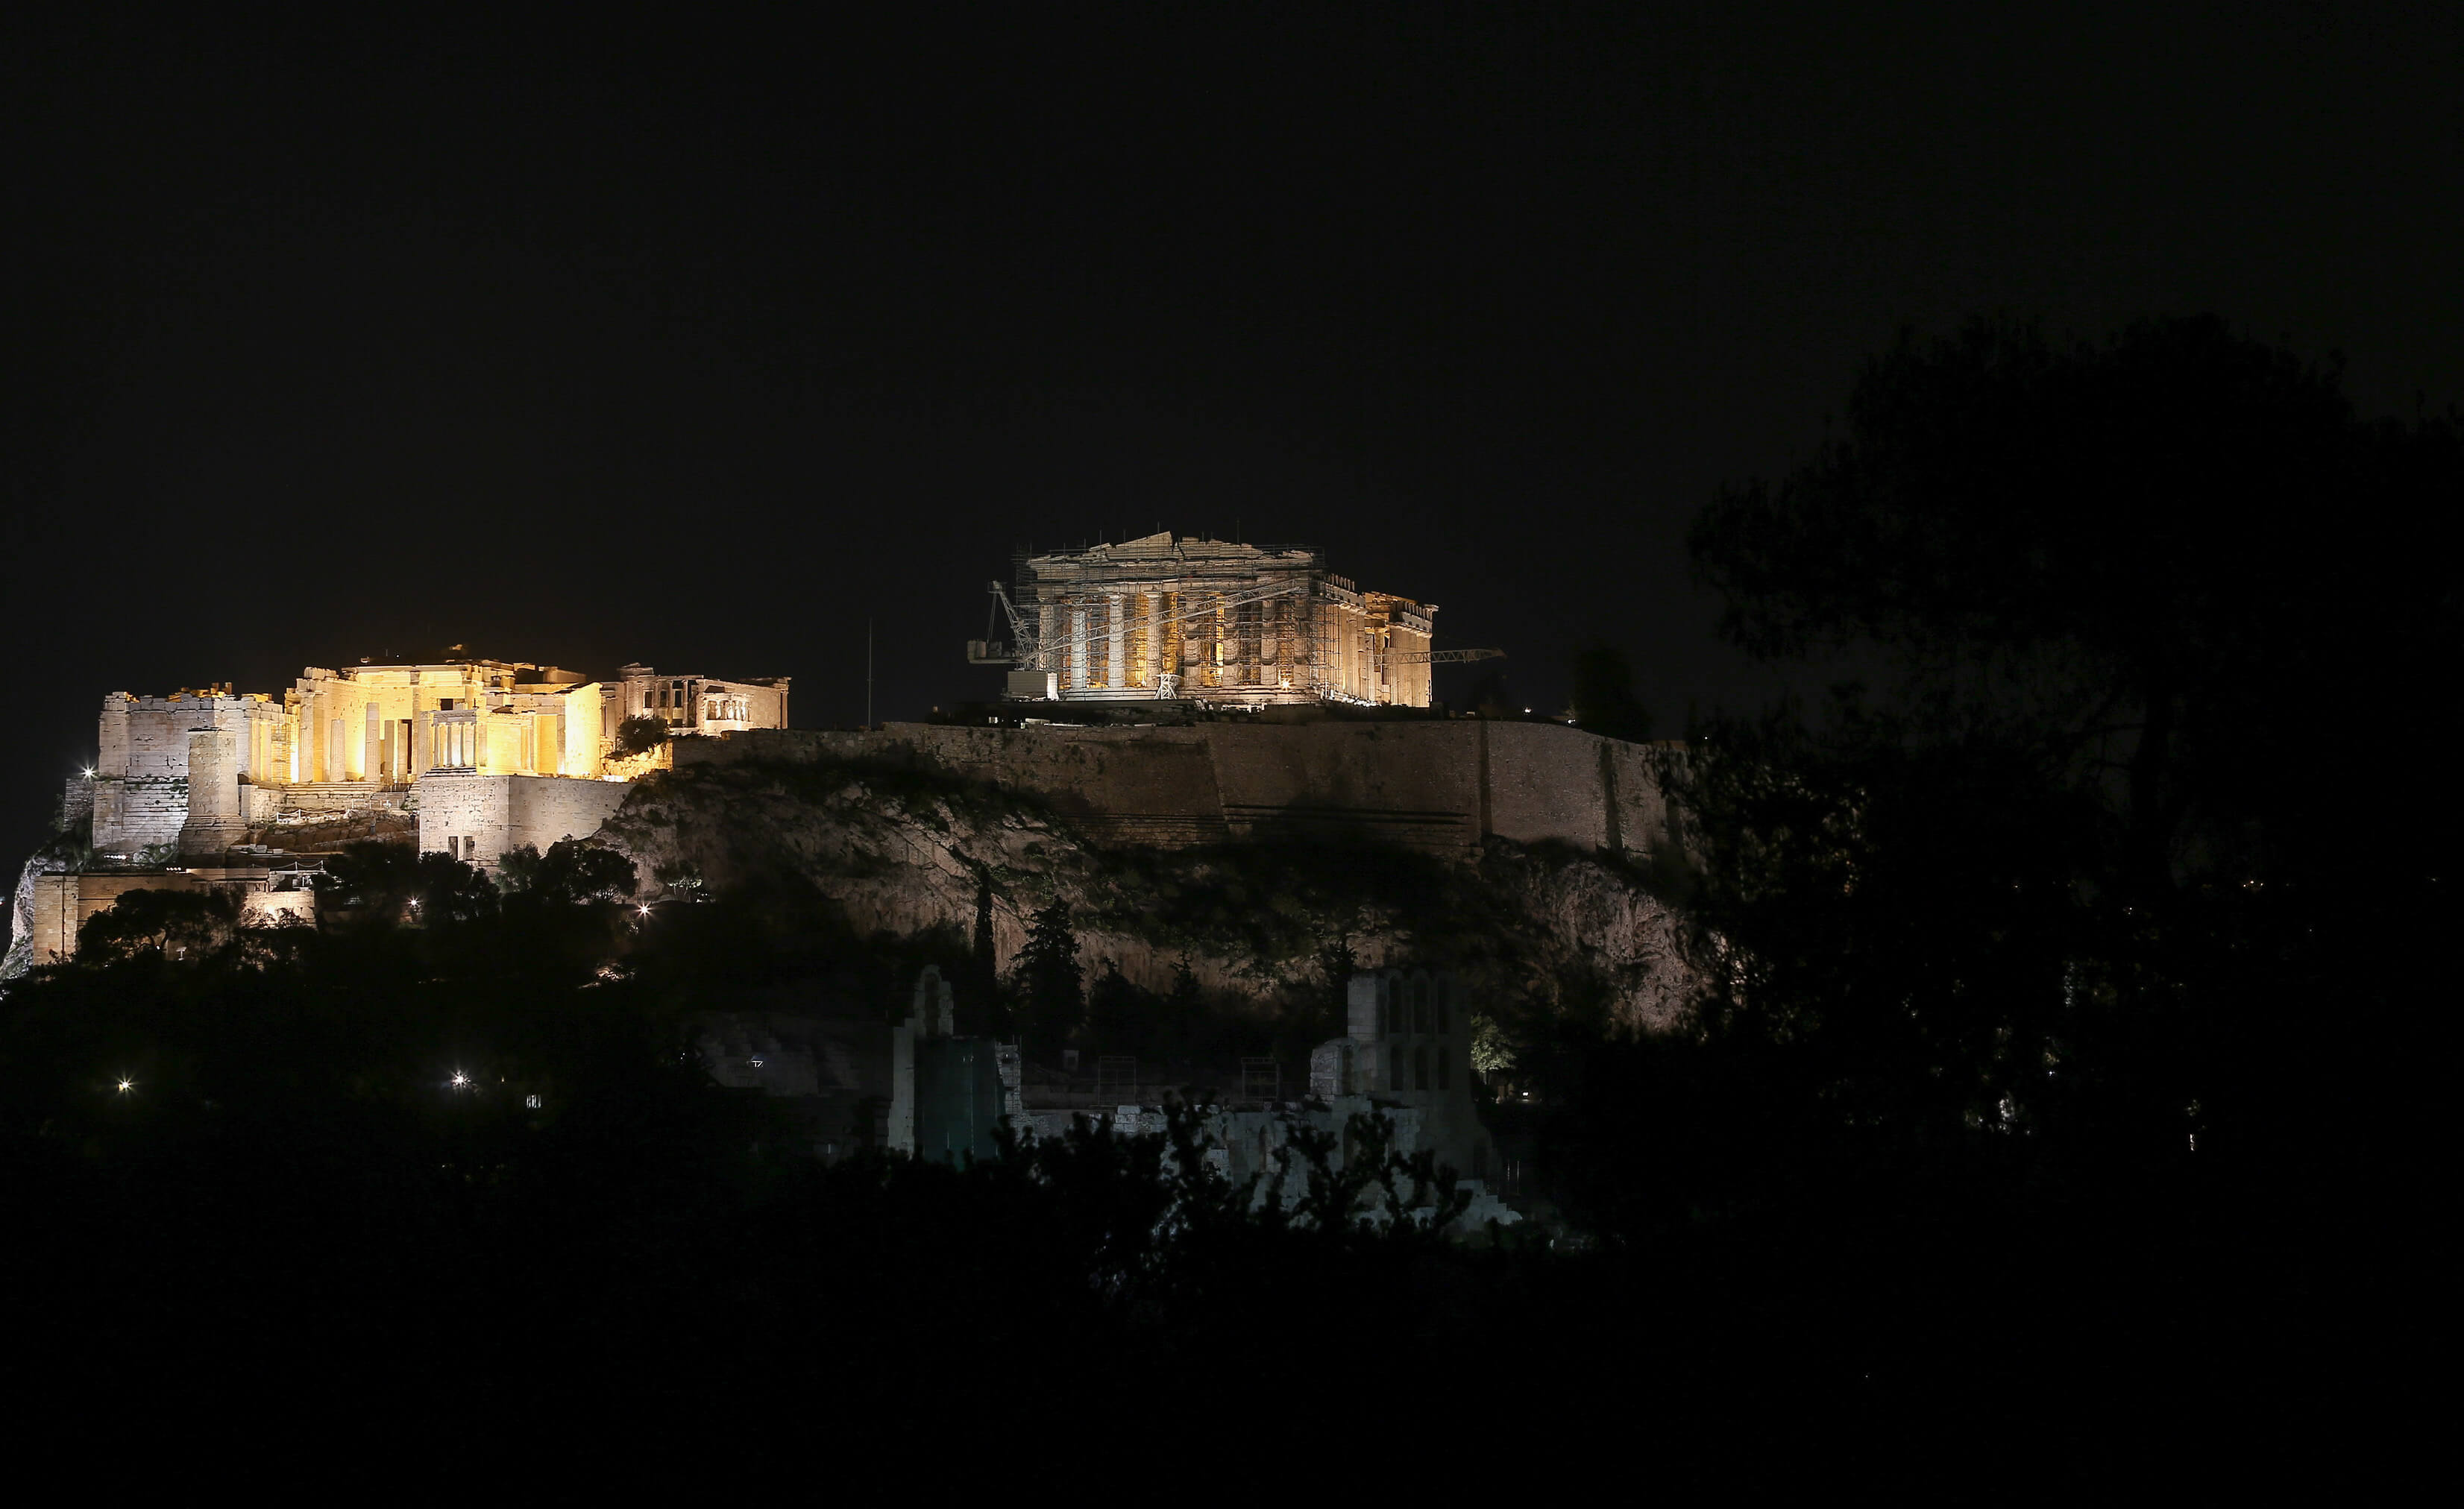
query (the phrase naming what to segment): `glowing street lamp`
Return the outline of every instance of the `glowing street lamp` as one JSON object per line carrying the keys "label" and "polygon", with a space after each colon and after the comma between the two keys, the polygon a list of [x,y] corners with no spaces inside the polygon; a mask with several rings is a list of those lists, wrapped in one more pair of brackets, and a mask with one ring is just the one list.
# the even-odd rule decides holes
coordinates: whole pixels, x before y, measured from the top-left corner
{"label": "glowing street lamp", "polygon": [[467,1088],[471,1083],[469,1076],[464,1072],[457,1070],[451,1075],[451,1085],[455,1088]]}
{"label": "glowing street lamp", "polygon": [[125,1077],[118,1080],[116,1087],[118,1092],[124,1094],[132,1092],[134,1087],[134,1081]]}

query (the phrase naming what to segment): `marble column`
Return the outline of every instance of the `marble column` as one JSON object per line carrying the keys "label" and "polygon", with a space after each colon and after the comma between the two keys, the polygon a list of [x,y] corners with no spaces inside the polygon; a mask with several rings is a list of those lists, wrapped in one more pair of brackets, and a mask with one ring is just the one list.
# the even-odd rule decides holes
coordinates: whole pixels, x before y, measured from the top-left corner
{"label": "marble column", "polygon": [[1106,650],[1105,685],[1118,690],[1128,685],[1126,654],[1127,598],[1120,594],[1108,595],[1108,629]]}

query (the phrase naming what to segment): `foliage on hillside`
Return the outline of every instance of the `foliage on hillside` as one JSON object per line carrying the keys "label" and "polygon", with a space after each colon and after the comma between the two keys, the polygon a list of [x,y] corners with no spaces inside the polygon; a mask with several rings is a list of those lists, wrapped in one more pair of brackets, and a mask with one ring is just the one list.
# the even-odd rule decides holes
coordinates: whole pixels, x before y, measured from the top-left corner
{"label": "foliage on hillside", "polygon": [[648,873],[687,865],[715,888],[747,884],[808,886],[836,907],[855,935],[971,934],[986,912],[996,959],[1006,962],[1024,949],[1032,916],[1056,903],[1067,905],[1085,968],[1161,998],[1184,969],[1210,994],[1288,1007],[1325,995],[1324,951],[1342,947],[1363,967],[1417,963],[1460,970],[1511,1020],[1578,1010],[1621,1028],[1667,1029],[1681,1020],[1692,983],[1681,957],[1676,918],[1652,876],[1616,858],[1495,842],[1476,864],[1368,843],[1253,842],[1175,850],[1101,847],[1042,801],[921,772],[847,763],[744,764],[691,766],[644,782],[602,834]]}

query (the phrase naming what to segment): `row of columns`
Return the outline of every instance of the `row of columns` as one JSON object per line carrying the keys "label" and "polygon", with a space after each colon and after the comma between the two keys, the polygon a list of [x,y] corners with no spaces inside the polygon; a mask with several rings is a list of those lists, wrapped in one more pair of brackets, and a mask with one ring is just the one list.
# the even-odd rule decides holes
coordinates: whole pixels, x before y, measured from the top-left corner
{"label": "row of columns", "polygon": [[[1143,593],[1143,655],[1133,656],[1131,594],[1104,594],[1099,623],[1095,604],[1082,599],[1039,607],[1039,632],[1045,644],[1060,647],[1060,662],[1046,667],[1062,673],[1063,685],[1069,690],[1154,686],[1155,675],[1182,670],[1181,645],[1194,627],[1204,626],[1202,637],[1214,649],[1212,668],[1233,672],[1226,685],[1262,685],[1314,663],[1313,605],[1305,599],[1285,597],[1227,606],[1221,603],[1167,626],[1165,617],[1166,593]],[[1345,676],[1348,685],[1366,676]],[[1189,595],[1169,594],[1186,603]]]}
{"label": "row of columns", "polygon": [[[302,716],[311,737],[297,752],[293,779],[407,781],[428,769],[476,768],[486,755],[477,710],[429,711],[410,719],[385,719],[378,703],[365,703],[357,730],[346,715]],[[522,747],[515,762],[518,770],[547,774],[562,774],[562,715],[556,713],[517,713],[522,720]],[[355,770],[350,757],[355,740],[359,756]]]}
{"label": "row of columns", "polygon": [[[1381,669],[1370,616],[1348,604],[1294,595],[1226,606],[1218,593],[1209,608],[1166,625],[1167,598],[1183,607],[1200,595],[1155,592],[1077,595],[1039,606],[1039,631],[1047,653],[1044,667],[1057,672],[1067,692],[1155,687],[1159,674],[1201,667],[1215,673],[1208,682],[1226,687],[1277,686],[1334,691],[1365,701],[1425,705],[1428,693],[1427,665],[1392,658]],[[1397,628],[1392,634],[1394,656],[1426,648],[1426,637]],[[1185,667],[1185,641],[1199,641],[1199,667]],[[1143,613],[1132,605],[1143,596]]]}

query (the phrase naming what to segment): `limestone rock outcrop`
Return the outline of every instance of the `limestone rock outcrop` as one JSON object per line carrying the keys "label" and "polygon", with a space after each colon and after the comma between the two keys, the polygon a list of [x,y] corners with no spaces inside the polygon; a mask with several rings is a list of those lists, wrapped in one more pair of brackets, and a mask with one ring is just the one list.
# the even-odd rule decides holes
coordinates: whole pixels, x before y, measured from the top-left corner
{"label": "limestone rock outcrop", "polygon": [[1627,861],[1553,844],[1528,847],[1493,839],[1474,864],[1365,844],[1234,842],[1177,849],[1106,847],[1034,798],[921,773],[831,763],[745,763],[693,766],[643,780],[596,838],[631,857],[654,895],[656,875],[691,873],[714,890],[774,876],[808,884],[841,909],[857,934],[911,935],[942,929],[969,938],[987,909],[996,961],[1006,968],[1038,908],[1066,899],[1089,968],[1109,960],[1135,984],[1160,993],[1184,964],[1203,988],[1262,998],[1323,986],[1322,951],[1346,943],[1362,969],[1413,962],[1444,963],[1496,994],[1540,1009],[1601,1009],[1632,1030],[1665,1031],[1682,1022],[1692,992],[1680,918]]}

